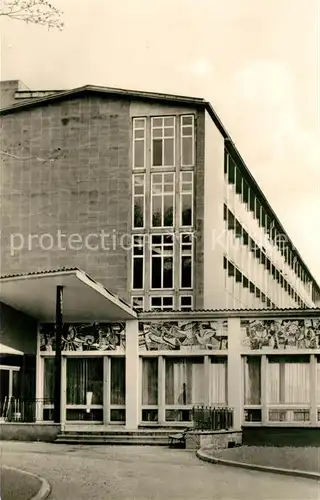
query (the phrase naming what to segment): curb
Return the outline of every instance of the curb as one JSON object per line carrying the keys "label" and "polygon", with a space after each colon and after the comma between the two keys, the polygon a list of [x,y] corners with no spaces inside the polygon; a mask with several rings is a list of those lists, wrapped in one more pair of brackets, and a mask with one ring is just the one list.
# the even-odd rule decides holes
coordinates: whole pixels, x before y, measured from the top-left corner
{"label": "curb", "polygon": [[45,500],[49,495],[51,491],[51,488],[47,480],[37,475],[14,467],[3,465],[0,466],[4,469],[15,471],[20,473],[26,475],[32,476],[36,478],[41,482],[41,486],[37,494],[30,498],[29,500]]}
{"label": "curb", "polygon": [[233,461],[219,458],[209,455],[200,449],[196,452],[196,456],[201,460],[209,463],[241,468],[270,473],[274,473],[279,474],[304,478],[320,481],[320,473],[288,469],[276,468],[275,467],[259,465]]}

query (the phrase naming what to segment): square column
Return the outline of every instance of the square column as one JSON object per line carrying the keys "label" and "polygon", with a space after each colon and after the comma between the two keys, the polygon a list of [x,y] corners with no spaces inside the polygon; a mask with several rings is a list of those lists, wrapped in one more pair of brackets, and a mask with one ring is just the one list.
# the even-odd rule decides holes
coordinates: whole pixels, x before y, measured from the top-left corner
{"label": "square column", "polygon": [[133,430],[137,429],[140,419],[140,400],[139,396],[140,392],[140,381],[139,358],[139,342],[138,335],[139,337],[138,320],[130,320],[126,322],[126,429]]}
{"label": "square column", "polygon": [[241,341],[241,331],[240,318],[229,318],[228,321],[228,406],[234,410],[234,430],[240,430],[242,425],[243,388],[242,379]]}

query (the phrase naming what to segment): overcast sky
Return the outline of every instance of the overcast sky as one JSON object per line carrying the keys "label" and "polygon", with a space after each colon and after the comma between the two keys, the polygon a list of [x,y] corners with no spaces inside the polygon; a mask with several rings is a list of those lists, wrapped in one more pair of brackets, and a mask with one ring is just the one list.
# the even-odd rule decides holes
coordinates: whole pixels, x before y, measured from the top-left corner
{"label": "overcast sky", "polygon": [[320,0],[52,0],[53,4],[63,9],[66,27],[63,32],[54,31],[48,32],[46,28],[8,20],[3,23],[1,54],[1,80],[20,79],[31,89],[62,89],[91,84],[192,95],[210,100],[290,236],[319,283],[320,279],[320,139],[319,112],[320,64],[319,60],[320,28],[319,22]]}

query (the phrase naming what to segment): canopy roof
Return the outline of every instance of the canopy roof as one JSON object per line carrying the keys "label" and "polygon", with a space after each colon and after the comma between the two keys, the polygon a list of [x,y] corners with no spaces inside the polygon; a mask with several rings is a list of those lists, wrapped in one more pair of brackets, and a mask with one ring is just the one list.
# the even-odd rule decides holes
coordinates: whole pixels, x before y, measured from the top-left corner
{"label": "canopy roof", "polygon": [[63,322],[118,321],[123,321],[137,318],[137,314],[127,303],[94,280],[83,271],[77,268],[72,269],[64,269],[0,277],[0,301],[26,314],[44,322],[54,322],[56,311],[56,289],[58,285],[63,286]]}

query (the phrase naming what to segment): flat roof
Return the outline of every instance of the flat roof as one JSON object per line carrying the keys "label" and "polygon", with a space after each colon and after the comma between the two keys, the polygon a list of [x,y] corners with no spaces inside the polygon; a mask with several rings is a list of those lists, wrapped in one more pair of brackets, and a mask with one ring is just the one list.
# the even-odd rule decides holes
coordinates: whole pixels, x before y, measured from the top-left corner
{"label": "flat roof", "polygon": [[67,323],[96,321],[101,322],[123,321],[137,318],[137,314],[130,305],[98,283],[83,271],[77,268],[71,268],[14,275],[0,276],[0,301],[7,305],[43,322],[55,322],[56,306],[56,289],[58,285],[63,286],[63,321]]}

